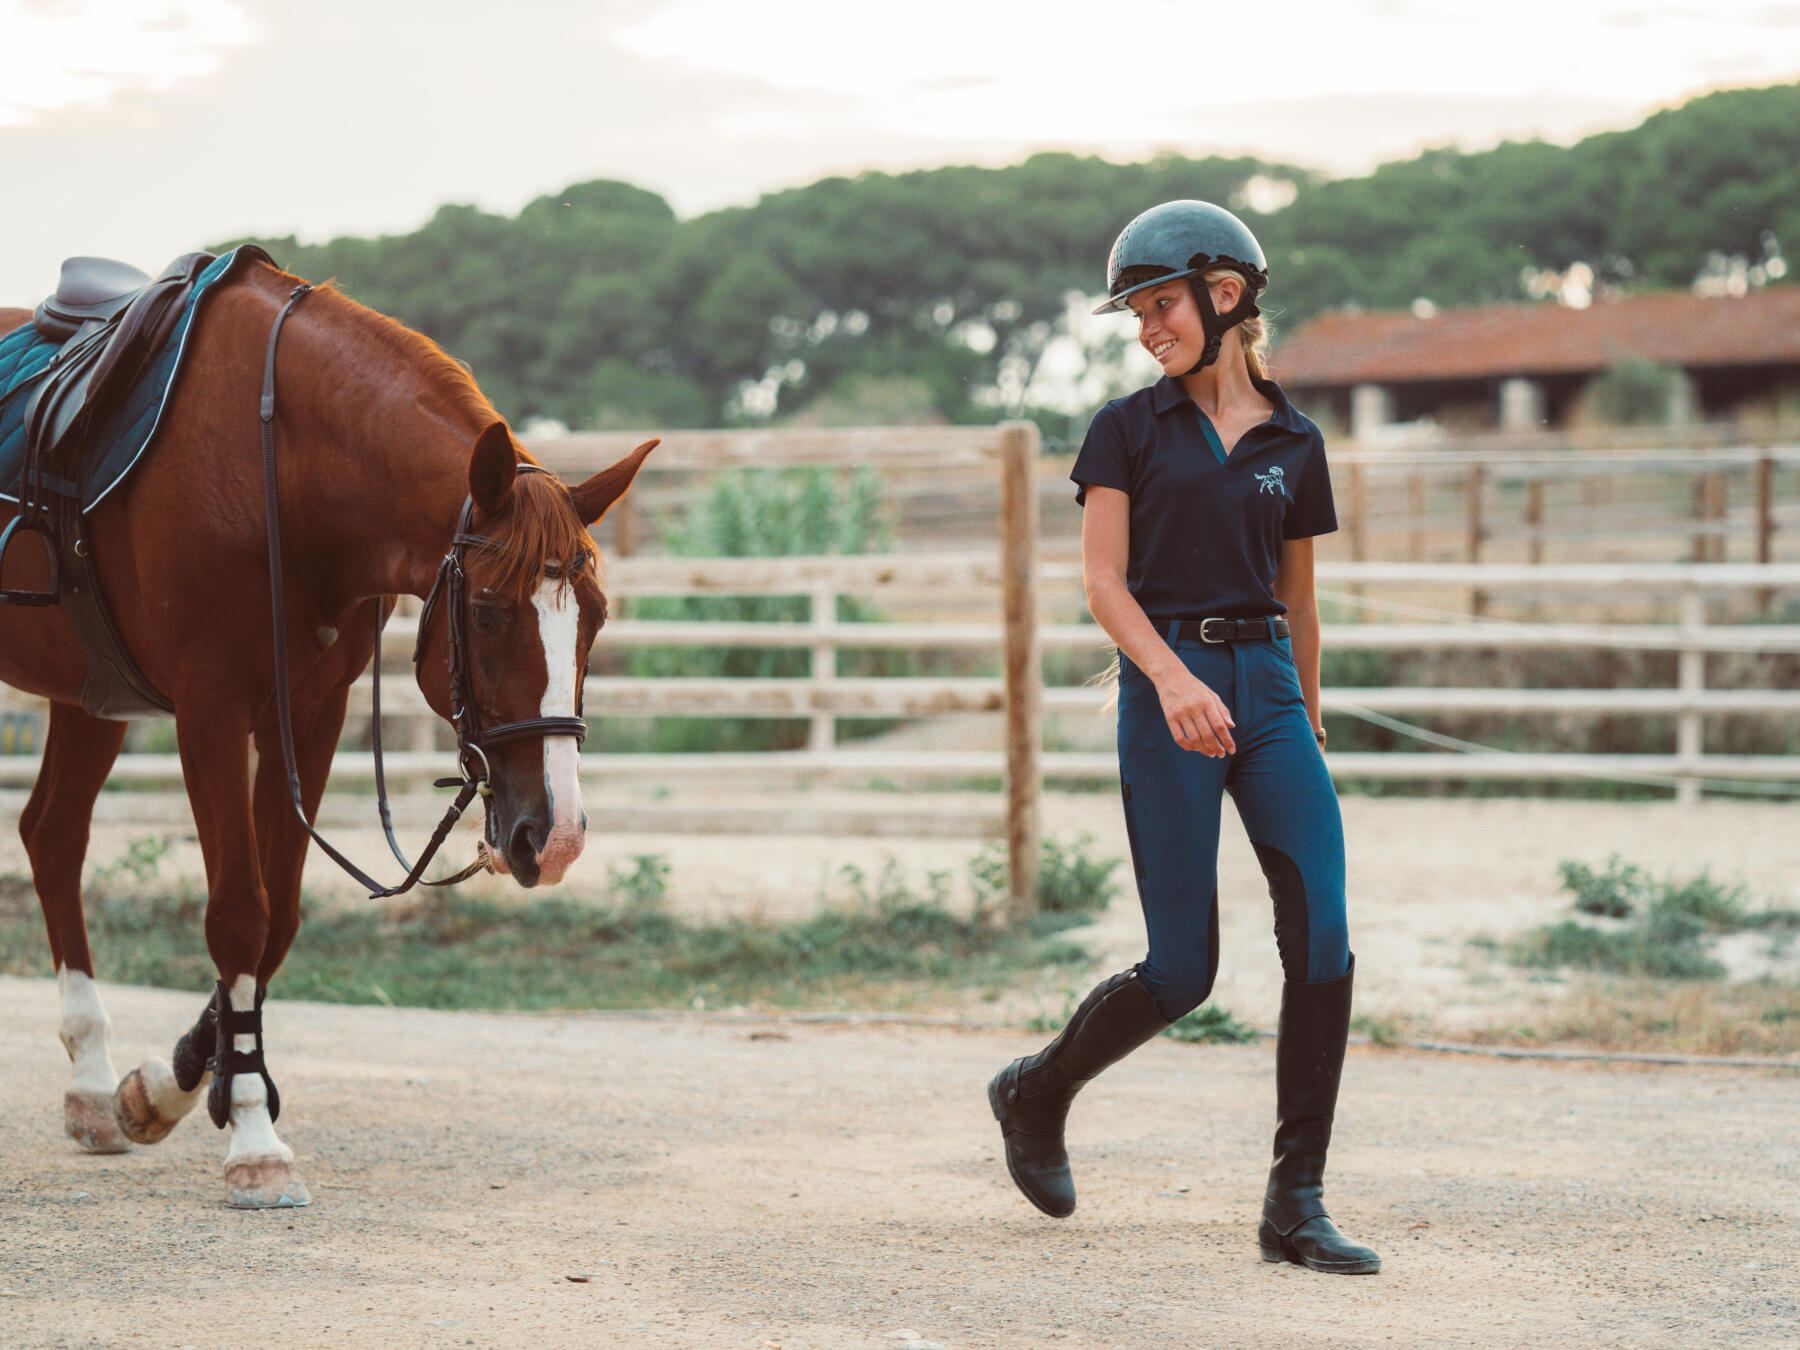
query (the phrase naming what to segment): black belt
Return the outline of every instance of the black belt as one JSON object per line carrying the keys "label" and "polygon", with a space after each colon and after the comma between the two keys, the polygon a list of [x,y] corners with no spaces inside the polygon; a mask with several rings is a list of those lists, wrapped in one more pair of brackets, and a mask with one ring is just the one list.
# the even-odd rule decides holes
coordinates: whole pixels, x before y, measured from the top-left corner
{"label": "black belt", "polygon": [[1173,622],[1174,640],[1198,641],[1209,644],[1270,641],[1289,637],[1289,624],[1284,616],[1270,616],[1260,618],[1238,619],[1211,617],[1196,620],[1184,619]]}

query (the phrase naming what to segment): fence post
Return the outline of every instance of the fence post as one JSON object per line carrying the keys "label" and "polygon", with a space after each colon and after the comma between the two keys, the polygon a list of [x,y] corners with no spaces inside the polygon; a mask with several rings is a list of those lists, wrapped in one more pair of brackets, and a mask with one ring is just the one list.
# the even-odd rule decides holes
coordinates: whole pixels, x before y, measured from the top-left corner
{"label": "fence post", "polygon": [[[1679,631],[1683,645],[1678,656],[1678,687],[1683,692],[1697,697],[1704,690],[1706,652],[1701,646],[1705,621],[1705,597],[1694,582],[1681,591],[1679,599]],[[1703,754],[1703,714],[1696,708],[1683,710],[1678,716],[1677,731],[1678,783],[1675,797],[1679,804],[1689,805],[1699,802],[1701,794],[1701,779],[1687,770],[1697,769]]]}
{"label": "fence post", "polygon": [[1543,510],[1544,504],[1544,480],[1534,473],[1527,481],[1527,490],[1525,520],[1529,527],[1528,550],[1529,562],[1534,565],[1542,564],[1544,560]]}
{"label": "fence post", "polygon": [[1709,520],[1713,527],[1710,555],[1712,561],[1723,563],[1728,557],[1729,476],[1724,469],[1713,471],[1709,479]]}
{"label": "fence post", "polygon": [[[1466,561],[1472,564],[1481,562],[1481,550],[1485,535],[1483,519],[1483,494],[1485,475],[1483,466],[1478,462],[1469,462],[1466,482],[1466,532],[1465,549]],[[1477,587],[1471,594],[1471,613],[1480,617],[1487,610],[1487,593]]]}
{"label": "fence post", "polygon": [[[1774,530],[1773,495],[1775,464],[1773,457],[1765,455],[1757,461],[1756,484],[1755,559],[1760,565],[1772,562],[1772,545]],[[1759,612],[1767,613],[1773,603],[1773,591],[1766,588],[1757,591],[1757,605]]]}
{"label": "fence post", "polygon": [[1708,476],[1703,472],[1696,472],[1690,483],[1690,515],[1696,527],[1690,542],[1690,561],[1697,563],[1708,561],[1708,536],[1704,529],[1708,506]]}
{"label": "fence post", "polygon": [[1008,916],[1016,922],[1036,914],[1040,845],[1041,741],[1042,676],[1038,629],[1038,496],[1035,483],[1040,438],[1035,422],[1012,421],[1001,428],[1001,547],[1007,759]]}
{"label": "fence post", "polygon": [[1423,561],[1423,541],[1422,532],[1427,500],[1425,478],[1422,471],[1415,469],[1409,475],[1408,485],[1410,528],[1409,535],[1409,561]]}
{"label": "fence post", "polygon": [[1366,522],[1365,465],[1358,459],[1349,463],[1349,542],[1352,561],[1360,562],[1365,560],[1365,530]]}
{"label": "fence post", "polygon": [[[811,596],[811,626],[816,630],[826,630],[836,622],[837,592],[833,584],[822,582],[814,587]],[[829,637],[820,637],[812,646],[811,674],[815,682],[835,679],[837,675],[835,644]],[[832,713],[815,711],[811,717],[808,747],[814,753],[828,753],[835,745],[835,717]]]}
{"label": "fence post", "polygon": [[638,513],[636,499],[629,492],[609,513],[614,519],[613,553],[618,556],[630,556],[638,551]]}

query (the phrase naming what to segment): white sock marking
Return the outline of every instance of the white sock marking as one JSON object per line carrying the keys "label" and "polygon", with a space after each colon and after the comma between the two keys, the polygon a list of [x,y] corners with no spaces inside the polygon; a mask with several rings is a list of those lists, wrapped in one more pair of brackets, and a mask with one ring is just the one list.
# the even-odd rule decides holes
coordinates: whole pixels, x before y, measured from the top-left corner
{"label": "white sock marking", "polygon": [[118,1075],[111,1060],[108,1043],[110,1020],[102,1004],[96,982],[86,973],[59,967],[57,975],[62,1013],[59,1035],[73,1064],[72,1090],[112,1095],[118,1081]]}

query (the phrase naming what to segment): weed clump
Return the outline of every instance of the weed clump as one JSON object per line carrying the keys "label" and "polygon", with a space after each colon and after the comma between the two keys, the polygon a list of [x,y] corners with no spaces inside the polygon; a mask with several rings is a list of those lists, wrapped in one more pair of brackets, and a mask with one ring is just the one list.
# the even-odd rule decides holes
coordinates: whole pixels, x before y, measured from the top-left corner
{"label": "weed clump", "polygon": [[1188,1013],[1169,1026],[1163,1034],[1174,1040],[1190,1043],[1217,1044],[1242,1044],[1254,1042],[1259,1038],[1259,1032],[1224,1008],[1209,1003]]}
{"label": "weed clump", "polygon": [[[1041,841],[1038,892],[1040,914],[1059,917],[1064,923],[1079,922],[1104,911],[1119,889],[1113,875],[1122,862],[1119,858],[1097,858],[1090,853],[1095,837],[1085,832],[1067,843],[1048,837]],[[1008,889],[1008,868],[1005,847],[998,843],[987,846],[968,866],[980,911],[1002,908]]]}
{"label": "weed clump", "polygon": [[1517,964],[1538,968],[1575,968],[1623,975],[1685,980],[1720,979],[1727,971],[1708,951],[1709,938],[1750,929],[1800,929],[1800,912],[1752,908],[1746,887],[1722,882],[1703,872],[1686,880],[1658,879],[1614,854],[1600,871],[1572,859],[1558,865],[1563,888],[1573,896],[1572,909],[1591,920],[1569,919],[1534,930],[1510,943],[1510,955]]}

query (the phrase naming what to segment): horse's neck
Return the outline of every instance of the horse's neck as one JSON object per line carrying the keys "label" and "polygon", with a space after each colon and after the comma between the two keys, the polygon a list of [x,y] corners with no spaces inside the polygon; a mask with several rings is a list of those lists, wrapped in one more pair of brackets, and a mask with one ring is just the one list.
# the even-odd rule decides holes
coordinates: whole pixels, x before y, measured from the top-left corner
{"label": "horse's neck", "polygon": [[452,538],[468,488],[468,460],[480,426],[469,427],[469,413],[435,398],[425,375],[394,362],[371,359],[349,364],[346,354],[326,378],[313,381],[310,389],[296,391],[293,420],[303,447],[292,472],[282,476],[306,497],[299,515],[307,522],[321,566],[344,601],[386,594],[425,595]]}

